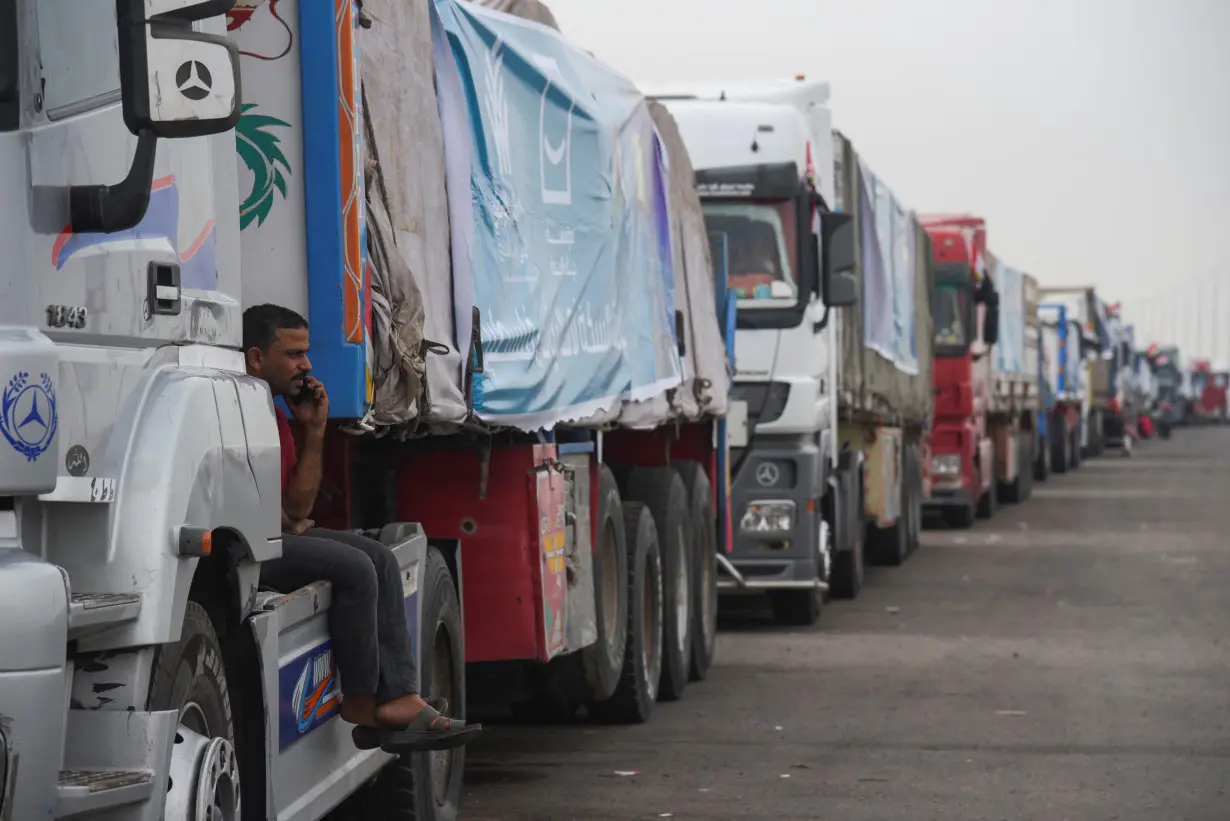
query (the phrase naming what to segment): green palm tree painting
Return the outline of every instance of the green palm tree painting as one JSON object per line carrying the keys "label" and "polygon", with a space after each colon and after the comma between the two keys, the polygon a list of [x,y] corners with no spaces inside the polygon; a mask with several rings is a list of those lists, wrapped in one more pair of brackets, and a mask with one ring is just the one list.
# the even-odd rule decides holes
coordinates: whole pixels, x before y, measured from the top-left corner
{"label": "green palm tree painting", "polygon": [[250,103],[243,106],[240,119],[236,127],[237,149],[239,156],[253,175],[253,185],[240,207],[240,220],[241,230],[245,229],[255,220],[258,226],[264,223],[273,205],[275,187],[284,199],[287,194],[286,177],[292,173],[288,162],[280,147],[280,137],[270,129],[277,127],[290,128],[290,124],[271,116],[249,113],[257,105]]}

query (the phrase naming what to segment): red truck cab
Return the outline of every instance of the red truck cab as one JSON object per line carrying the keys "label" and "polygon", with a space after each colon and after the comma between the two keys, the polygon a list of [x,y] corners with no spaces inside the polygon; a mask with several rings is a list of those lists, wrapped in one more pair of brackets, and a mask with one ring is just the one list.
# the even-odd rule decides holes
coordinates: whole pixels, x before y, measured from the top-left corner
{"label": "red truck cab", "polygon": [[953,526],[971,527],[976,514],[987,515],[994,509],[995,480],[992,442],[986,425],[991,375],[990,350],[996,339],[998,321],[997,300],[991,280],[985,275],[987,254],[985,221],[977,216],[920,216],[932,242],[934,269],[932,308],[934,327],[934,415],[931,438],[930,493],[927,511],[942,514]]}

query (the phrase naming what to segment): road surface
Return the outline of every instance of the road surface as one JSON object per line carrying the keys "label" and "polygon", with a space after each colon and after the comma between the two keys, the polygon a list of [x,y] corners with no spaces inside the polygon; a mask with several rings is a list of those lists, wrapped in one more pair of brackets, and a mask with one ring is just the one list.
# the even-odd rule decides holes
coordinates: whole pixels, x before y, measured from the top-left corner
{"label": "road surface", "polygon": [[922,549],[899,569],[874,569],[859,600],[830,604],[816,629],[782,630],[755,613],[744,616],[721,632],[717,664],[707,682],[691,685],[680,703],[660,704],[649,724],[633,727],[492,727],[471,749],[462,815],[467,821],[562,821],[566,819],[840,819],[844,821],[1136,821],[1226,821],[1230,812],[1230,540],[1230,429],[1177,430],[1174,440],[1143,443],[1131,461],[1114,454],[1085,462],[1078,471],[1036,486],[1034,498],[966,531],[927,531]]}

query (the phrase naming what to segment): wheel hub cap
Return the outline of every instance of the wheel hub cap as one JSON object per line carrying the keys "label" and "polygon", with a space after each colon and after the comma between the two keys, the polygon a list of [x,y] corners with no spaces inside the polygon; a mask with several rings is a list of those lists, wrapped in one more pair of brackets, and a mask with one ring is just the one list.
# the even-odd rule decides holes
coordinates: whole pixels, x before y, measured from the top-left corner
{"label": "wheel hub cap", "polygon": [[177,729],[170,768],[165,817],[169,821],[240,821],[241,813],[239,772],[234,747],[227,739],[219,737],[209,738],[181,724]]}

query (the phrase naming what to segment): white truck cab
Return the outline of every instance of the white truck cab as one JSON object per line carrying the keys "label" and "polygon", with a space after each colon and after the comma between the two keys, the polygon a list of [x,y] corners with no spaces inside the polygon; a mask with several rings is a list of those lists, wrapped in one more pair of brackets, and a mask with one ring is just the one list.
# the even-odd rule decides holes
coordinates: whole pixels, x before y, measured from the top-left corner
{"label": "white truck cab", "polygon": [[[239,204],[234,127],[242,112],[238,52],[224,32],[231,0],[0,0],[0,299],[0,728],[0,819],[88,818],[157,821],[321,818],[383,771],[403,795],[439,766],[438,792],[418,790],[416,818],[459,791],[461,769],[449,770],[449,756],[401,758],[378,750],[358,751],[336,715],[338,696],[327,629],[329,586],[319,583],[286,596],[259,590],[259,562],[281,555],[279,443],[269,390],[245,374],[241,343]],[[415,626],[453,588],[437,584],[423,533],[413,525],[389,526],[382,534],[404,568],[407,612]]]}
{"label": "white truck cab", "polygon": [[837,308],[853,304],[856,291],[849,273],[854,263],[854,236],[848,215],[830,211],[835,196],[832,128],[827,84],[791,81],[780,83],[654,89],[651,94],[667,106],[678,123],[693,164],[716,266],[725,266],[729,286],[737,295],[736,372],[732,398],[732,418],[747,417],[745,428],[732,424],[732,518],[737,530],[722,586],[725,591],[767,591],[779,621],[810,623],[817,619],[830,565],[830,529],[821,512],[837,460],[836,444],[839,360]]}

